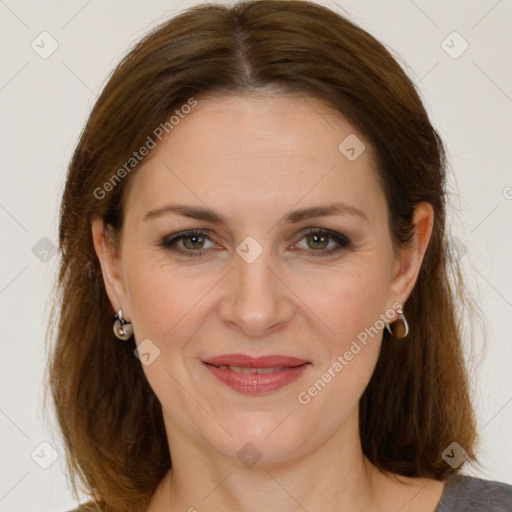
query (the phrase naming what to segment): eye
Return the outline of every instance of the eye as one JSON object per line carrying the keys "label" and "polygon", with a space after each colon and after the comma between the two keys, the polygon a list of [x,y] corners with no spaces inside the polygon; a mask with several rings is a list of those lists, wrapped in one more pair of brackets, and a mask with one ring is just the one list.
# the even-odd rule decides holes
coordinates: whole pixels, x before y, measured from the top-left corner
{"label": "eye", "polygon": [[[323,229],[312,229],[305,233],[300,240],[306,240],[306,249],[313,247],[312,256],[320,256],[332,254],[351,247],[351,241],[346,236],[339,233]],[[333,242],[333,246],[328,250],[329,242]]]}
{"label": "eye", "polygon": [[[303,250],[313,247],[309,252],[316,256],[329,255],[351,247],[351,242],[346,236],[339,233],[323,229],[311,229],[303,234],[299,241],[306,240],[307,247]],[[205,247],[206,240],[212,242],[205,232],[196,230],[184,232],[166,237],[159,245],[170,251],[190,257],[200,257],[209,251]],[[334,245],[328,249],[330,241]]]}
{"label": "eye", "polygon": [[[204,244],[206,240],[211,240],[203,231],[193,231],[183,232],[165,238],[159,245],[171,251],[191,257],[203,255],[206,251],[203,250]],[[178,245],[178,242],[183,242],[184,249]]]}

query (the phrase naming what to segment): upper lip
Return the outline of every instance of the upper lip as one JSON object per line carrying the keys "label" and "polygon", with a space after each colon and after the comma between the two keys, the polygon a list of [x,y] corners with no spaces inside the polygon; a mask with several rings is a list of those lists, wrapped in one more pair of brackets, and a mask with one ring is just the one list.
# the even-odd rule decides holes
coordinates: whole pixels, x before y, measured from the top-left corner
{"label": "upper lip", "polygon": [[267,355],[259,357],[253,357],[243,354],[223,354],[205,360],[202,362],[216,366],[222,366],[220,365],[250,368],[288,367],[297,367],[309,362],[295,357],[280,355]]}

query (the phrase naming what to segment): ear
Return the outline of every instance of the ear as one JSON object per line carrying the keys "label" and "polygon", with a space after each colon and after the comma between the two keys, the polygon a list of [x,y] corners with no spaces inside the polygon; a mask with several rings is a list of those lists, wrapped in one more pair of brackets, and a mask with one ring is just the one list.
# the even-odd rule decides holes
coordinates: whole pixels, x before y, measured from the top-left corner
{"label": "ear", "polygon": [[434,215],[433,206],[429,203],[424,201],[419,203],[414,210],[413,220],[415,227],[415,233],[410,247],[401,249],[395,262],[391,287],[390,295],[402,304],[406,302],[416,283],[423,259],[425,253],[429,243],[433,227]]}
{"label": "ear", "polygon": [[116,314],[121,306],[123,310],[123,318],[130,322],[131,316],[127,299],[126,290],[121,269],[121,262],[114,250],[111,239],[109,241],[109,232],[106,228],[104,219],[98,217],[91,220],[91,225],[94,247],[100,263],[106,291],[113,308]]}

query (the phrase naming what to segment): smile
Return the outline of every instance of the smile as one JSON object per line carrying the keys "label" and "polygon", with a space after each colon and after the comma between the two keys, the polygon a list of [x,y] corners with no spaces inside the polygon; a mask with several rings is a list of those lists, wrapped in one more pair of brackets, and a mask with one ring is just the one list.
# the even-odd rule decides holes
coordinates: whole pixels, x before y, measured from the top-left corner
{"label": "smile", "polygon": [[301,375],[312,363],[305,363],[301,365],[290,367],[277,366],[273,367],[258,368],[252,367],[244,367],[229,365],[221,365],[217,366],[207,363],[203,363],[212,375],[219,381],[235,391],[246,394],[255,395],[270,393],[278,390],[298,379]]}

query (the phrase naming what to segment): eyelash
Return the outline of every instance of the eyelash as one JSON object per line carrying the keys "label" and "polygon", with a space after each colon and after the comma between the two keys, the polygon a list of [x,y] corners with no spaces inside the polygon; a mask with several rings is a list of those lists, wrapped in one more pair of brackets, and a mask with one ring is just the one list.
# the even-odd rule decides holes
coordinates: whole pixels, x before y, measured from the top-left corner
{"label": "eyelash", "polygon": [[[310,229],[309,231],[305,232],[299,240],[301,240],[309,235],[325,236],[339,244],[337,246],[328,250],[315,251],[311,249],[311,251],[315,257],[331,255],[345,249],[349,249],[352,245],[350,240],[344,235],[324,229]],[[166,237],[159,245],[166,249],[188,257],[198,257],[204,255],[209,249],[196,251],[186,250],[174,247],[179,240],[195,236],[203,237],[210,240],[206,233],[198,230],[191,230]]]}

